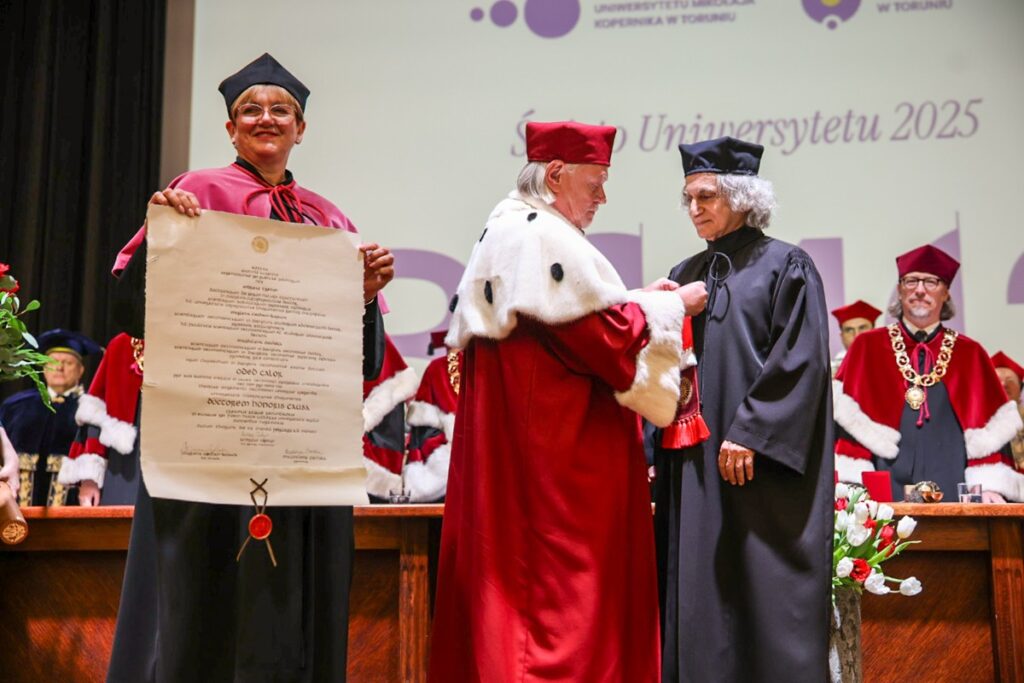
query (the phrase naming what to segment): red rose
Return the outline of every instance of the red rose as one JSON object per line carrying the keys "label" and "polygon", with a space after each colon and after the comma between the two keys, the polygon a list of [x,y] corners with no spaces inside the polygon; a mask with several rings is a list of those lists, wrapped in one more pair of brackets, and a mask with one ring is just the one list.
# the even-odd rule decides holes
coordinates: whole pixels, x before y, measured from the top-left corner
{"label": "red rose", "polygon": [[10,266],[8,264],[0,263],[0,276],[2,276],[6,274],[9,270]]}
{"label": "red rose", "polygon": [[845,498],[840,498],[835,501],[835,511],[843,511],[847,509],[849,501]]}
{"label": "red rose", "polygon": [[894,540],[896,535],[896,530],[890,525],[886,525],[880,530],[878,535],[879,539],[878,550],[884,550],[889,547],[889,550],[885,557],[889,557],[895,551],[896,547]]}
{"label": "red rose", "polygon": [[865,559],[858,558],[853,560],[853,568],[850,573],[849,577],[858,582],[862,583],[870,576],[871,570],[870,566]]}

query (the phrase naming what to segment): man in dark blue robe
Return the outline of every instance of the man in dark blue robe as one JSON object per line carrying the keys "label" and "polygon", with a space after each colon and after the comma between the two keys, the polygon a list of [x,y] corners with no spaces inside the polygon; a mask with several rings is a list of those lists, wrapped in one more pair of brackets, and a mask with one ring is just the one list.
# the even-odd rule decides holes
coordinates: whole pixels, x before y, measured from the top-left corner
{"label": "man in dark blue robe", "polygon": [[103,353],[101,347],[83,334],[56,329],[38,335],[39,348],[51,358],[51,364],[43,370],[53,408],[52,412],[44,403],[37,390],[33,388],[14,394],[0,405],[0,419],[18,456],[20,473],[19,502],[20,506],[58,506],[77,503],[77,491],[58,482],[57,475],[77,431],[75,419],[79,398],[83,393],[84,355]]}

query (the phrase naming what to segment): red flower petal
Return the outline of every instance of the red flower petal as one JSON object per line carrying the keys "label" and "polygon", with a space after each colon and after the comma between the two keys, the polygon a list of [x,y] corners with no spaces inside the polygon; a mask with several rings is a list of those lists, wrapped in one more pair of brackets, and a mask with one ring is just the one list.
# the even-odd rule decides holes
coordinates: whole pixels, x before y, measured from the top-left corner
{"label": "red flower petal", "polygon": [[861,558],[853,559],[853,568],[850,573],[850,578],[858,582],[862,583],[870,576],[871,570],[870,566],[867,561]]}

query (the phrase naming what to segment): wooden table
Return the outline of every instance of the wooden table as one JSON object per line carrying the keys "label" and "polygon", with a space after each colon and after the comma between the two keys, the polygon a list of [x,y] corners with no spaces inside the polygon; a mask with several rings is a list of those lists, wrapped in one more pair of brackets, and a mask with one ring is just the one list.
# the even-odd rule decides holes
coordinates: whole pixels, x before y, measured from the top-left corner
{"label": "wooden table", "polygon": [[886,574],[902,578],[915,575],[923,584],[923,592],[915,597],[863,595],[862,603],[862,640],[865,682],[915,680],[958,683],[998,681],[1024,683],[1024,552],[1021,545],[1024,504],[1000,505],[974,504],[893,504],[897,517],[909,514],[919,522],[912,539],[923,541],[884,565]]}
{"label": "wooden table", "polygon": [[[31,532],[21,546],[0,546],[0,651],[3,655],[5,683],[37,683],[41,681],[88,682],[104,680],[112,643],[133,511],[131,507],[23,508]],[[431,547],[436,548],[443,505],[356,506],[355,510],[355,536],[356,554],[350,600],[349,681],[425,681],[431,602]]]}
{"label": "wooden table", "polygon": [[[913,574],[922,581],[924,591],[916,597],[865,595],[862,603],[865,682],[910,680],[966,682],[995,681],[1024,683],[1024,553],[1021,548],[1024,505],[895,505],[897,516],[909,514],[919,520],[914,538],[923,541],[886,565],[887,573],[904,578]],[[4,681],[102,681],[109,658],[131,521],[132,508],[26,508],[31,534],[22,546],[0,546],[0,647],[5,663],[16,662],[17,669],[5,671]],[[424,681],[426,669],[433,570],[443,506],[358,506],[355,511],[356,557],[350,602],[349,681]]]}

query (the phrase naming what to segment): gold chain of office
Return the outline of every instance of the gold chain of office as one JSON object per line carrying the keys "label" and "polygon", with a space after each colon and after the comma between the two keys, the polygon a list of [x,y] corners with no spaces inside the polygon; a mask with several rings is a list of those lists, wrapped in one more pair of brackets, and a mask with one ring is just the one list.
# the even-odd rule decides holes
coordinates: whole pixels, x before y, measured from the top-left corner
{"label": "gold chain of office", "polygon": [[130,343],[132,350],[134,362],[140,374],[144,371],[144,340],[140,338],[131,337]]}
{"label": "gold chain of office", "polygon": [[448,351],[447,358],[447,368],[450,385],[457,396],[460,390],[460,375],[459,352],[455,349]]}
{"label": "gold chain of office", "polygon": [[929,373],[922,375],[916,372],[911,365],[902,333],[898,324],[894,323],[888,326],[888,330],[898,369],[905,380],[910,384],[905,393],[905,399],[912,409],[918,410],[925,401],[926,397],[925,388],[932,386],[940,381],[946,373],[951,360],[958,333],[950,328],[945,329],[938,356],[935,366]]}

